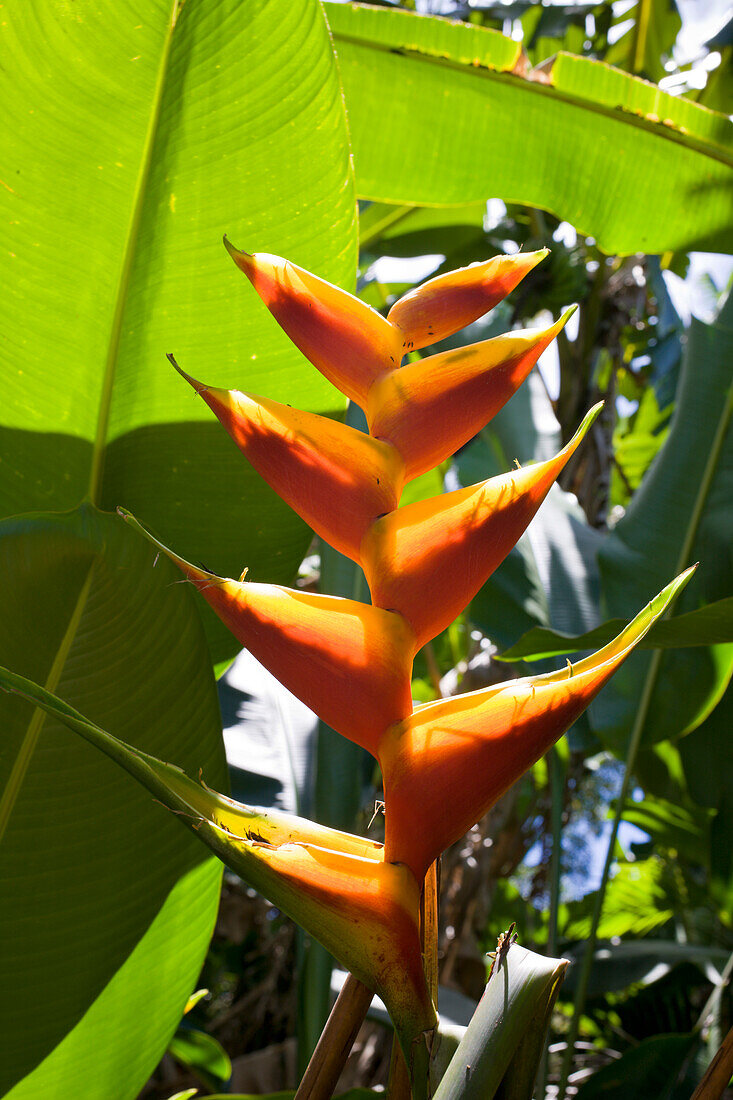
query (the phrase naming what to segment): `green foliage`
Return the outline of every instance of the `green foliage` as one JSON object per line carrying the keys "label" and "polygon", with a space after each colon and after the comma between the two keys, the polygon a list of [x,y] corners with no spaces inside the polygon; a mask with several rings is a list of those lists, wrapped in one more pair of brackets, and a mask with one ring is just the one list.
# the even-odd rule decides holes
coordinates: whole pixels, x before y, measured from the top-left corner
{"label": "green foliage", "polygon": [[[345,121],[327,29],[318,4],[281,2],[251,9],[231,0],[189,5],[155,0],[142,19],[135,3],[58,5],[51,0],[35,0],[6,13],[7,56],[0,92],[9,115],[5,153],[14,170],[0,196],[12,241],[1,260],[7,284],[0,515],[45,510],[39,519],[8,521],[3,530],[10,594],[3,603],[4,659],[73,698],[93,700],[88,709],[136,742],[157,721],[155,746],[223,785],[220,722],[196,609],[162,562],[153,573],[151,557],[119,522],[85,507],[75,518],[47,511],[74,508],[85,495],[102,508],[134,504],[158,531],[237,576],[245,562],[259,580],[290,581],[311,535],[250,469],[164,359],[169,350],[208,380],[290,394],[304,407],[338,412],[341,400],[285,339],[220,247],[224,230],[248,248],[280,251],[347,286],[353,277],[356,230]],[[19,1098],[36,1088],[71,1093],[82,1076],[109,1095],[134,1097],[165,1047],[196,977],[214,917],[221,871],[149,804],[76,745],[60,758],[52,737],[33,748],[26,733],[24,765],[38,784],[6,788],[4,857],[13,864],[13,904],[3,907],[4,941],[15,945],[2,980],[6,1085],[45,1062],[12,1092]],[[12,701],[12,738],[2,753],[3,780],[16,768],[15,743],[29,719]],[[235,652],[232,638],[207,614],[210,650],[216,659]]]}
{"label": "green foliage", "polygon": [[[692,646],[708,646],[733,642],[733,597],[728,597],[689,612],[655,624],[638,648],[686,648]],[[614,638],[627,624],[626,620],[615,618],[582,635],[573,636],[545,628],[533,628],[497,658],[506,662],[522,660],[531,662],[580,651],[600,648]]]}
{"label": "green foliage", "polygon": [[[210,1096],[208,1100],[293,1100],[296,1091],[290,1090],[282,1090],[275,1093],[263,1094],[219,1094]],[[336,1096],[333,1100],[370,1100],[383,1094],[370,1089],[360,1088],[353,1088]]]}
{"label": "green foliage", "polygon": [[[648,938],[641,941],[630,940],[618,943],[605,943],[594,951],[593,966],[588,991],[589,998],[595,1000],[608,999],[608,995],[651,985],[663,978],[682,964],[693,964],[697,969],[697,982],[704,978],[712,982],[719,982],[730,953],[726,949],[698,944],[687,944],[660,938]],[[573,965],[563,986],[563,993],[566,997],[575,991],[577,972]],[[579,959],[583,952],[583,944],[567,952],[573,960]]]}
{"label": "green foliage", "polygon": [[[670,893],[672,877],[661,861],[652,857],[646,860],[620,863],[607,887],[602,917],[597,934],[600,939],[611,939],[633,933],[637,936],[644,936],[667,923],[674,915]],[[570,940],[585,940],[590,932],[590,915],[595,895],[587,894],[581,902],[570,906],[567,921],[563,928],[563,935]]]}
{"label": "green foliage", "polygon": [[[8,10],[0,96],[9,111],[5,157],[15,168],[0,197],[12,238],[0,261],[8,293],[4,372],[0,514],[75,507],[87,492],[100,508],[130,507],[174,545],[237,577],[245,564],[257,580],[291,581],[311,536],[302,523],[263,483],[213,422],[209,411],[167,364],[164,353],[174,351],[183,366],[209,383],[261,390],[319,412],[339,411],[343,401],[286,339],[220,246],[223,232],[244,248],[281,253],[345,286],[353,281],[356,223],[345,119],[326,25],[316,2],[282,0],[265,6],[218,0],[196,5],[153,0],[142,17],[132,0],[102,6],[83,0],[70,7],[47,0],[35,0]],[[234,654],[234,642],[213,616],[205,616],[215,661]]]}
{"label": "green foliage", "polygon": [[681,1100],[689,1095],[689,1088],[680,1094],[673,1090],[685,1066],[693,1054],[700,1041],[697,1033],[675,1035],[670,1034],[649,1038],[625,1053],[622,1057],[597,1071],[576,1093],[581,1100],[643,1100],[653,1096],[661,1098],[674,1097]]}
{"label": "green foliage", "polygon": [[727,912],[729,921],[733,912],[733,854],[730,839],[733,834],[733,780],[730,775],[733,765],[730,731],[730,717],[733,706],[733,687],[729,684],[722,700],[709,717],[691,735],[680,742],[679,751],[690,795],[699,806],[713,808],[717,811],[711,825],[710,848],[714,890],[719,904]]}
{"label": "green foliage", "polygon": [[[5,1048],[1,1087],[19,1100],[47,1091],[73,1093],[80,1074],[109,1095],[133,1098],[165,1048],[199,971],[217,909],[221,870],[181,828],[119,774],[118,769],[26,703],[2,693],[0,699],[3,727],[0,875],[5,884],[0,929],[3,944],[0,1012]],[[176,583],[175,569],[162,560],[153,570],[153,553],[120,519],[86,506],[65,515],[42,514],[5,520],[0,525],[1,579],[0,659],[40,681],[145,747],[203,769],[213,783],[226,782],[218,706],[203,633],[191,592]]]}
{"label": "green foliage", "polygon": [[[730,385],[730,361],[733,348],[733,301],[729,300],[715,323],[707,326],[693,320],[680,378],[676,410],[664,446],[623,517],[605,541],[599,553],[605,610],[613,615],[625,615],[655,591],[656,578],[670,575],[680,566],[699,559],[703,565],[695,581],[676,608],[682,613],[730,596],[733,570],[729,547],[733,544],[730,503],[733,488],[733,433],[729,432],[733,395]],[[591,723],[606,743],[616,748],[623,744],[639,710],[641,695],[650,676],[654,687],[643,722],[643,738],[647,743],[693,731],[721,699],[733,667],[733,645],[725,643],[705,649],[667,652],[661,660],[644,655],[632,658],[604,693],[603,706],[591,710]]]}
{"label": "green foliage", "polygon": [[211,1036],[204,1032],[180,1026],[169,1044],[168,1052],[179,1062],[191,1070],[208,1088],[214,1088],[229,1081],[232,1070],[231,1061],[219,1043]]}
{"label": "green foliage", "polygon": [[493,196],[546,209],[593,237],[606,252],[623,254],[692,247],[726,250],[731,242],[733,127],[727,118],[666,94],[640,80],[589,59],[560,54],[538,80],[519,75],[519,45],[485,29],[397,11],[326,4],[342,72],[354,154],[358,196],[389,203],[464,204]]}

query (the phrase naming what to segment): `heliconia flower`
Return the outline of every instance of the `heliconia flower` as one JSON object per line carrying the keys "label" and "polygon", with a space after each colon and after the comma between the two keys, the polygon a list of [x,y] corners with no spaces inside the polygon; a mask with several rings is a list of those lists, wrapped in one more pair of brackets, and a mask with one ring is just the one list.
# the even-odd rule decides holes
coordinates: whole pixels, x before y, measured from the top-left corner
{"label": "heliconia flower", "polygon": [[380,745],[379,758],[384,780],[385,816],[385,860],[406,863],[419,880],[434,859],[468,830],[527,769],[531,767],[575,721],[692,576],[694,566],[675,579],[612,642],[593,655],[557,672],[510,681],[487,689],[425,705],[385,734]]}
{"label": "heliconia flower", "polygon": [[145,530],[130,514],[119,508],[120,514],[164,553],[182,570],[233,634],[278,680],[335,730],[376,755],[377,740],[384,728],[411,713],[411,666],[415,645],[412,631],[401,615],[352,600],[289,589],[284,587],[219,577],[181,558]]}
{"label": "heliconia flower", "polygon": [[181,370],[173,357],[169,356],[170,361],[213,411],[239,448],[268,483],[305,521],[313,530],[341,552],[357,562],[361,542],[371,523],[379,516],[397,507],[404,482],[404,463],[395,448],[355,429],[324,416],[295,409],[269,399],[240,392],[204,386]]}
{"label": "heliconia flower", "polygon": [[514,289],[530,270],[547,255],[547,250],[499,257],[433,278],[406,295],[391,308],[387,320],[361,300],[280,257],[262,253],[251,254],[238,250],[224,237],[225,248],[289,337],[310,361],[345,395],[365,409],[369,388],[381,374],[399,367],[404,353],[441,340],[483,315]]}
{"label": "heliconia flower", "polygon": [[387,319],[402,330],[405,351],[421,348],[440,341],[476,320],[491,309],[514,289],[519,283],[548,253],[547,248],[535,252],[501,256],[438,276],[413,289],[391,307]]}
{"label": "heliconia flower", "polygon": [[452,455],[488,423],[524,381],[539,357],[576,310],[572,307],[548,329],[509,333],[465,347],[444,352],[404,366],[379,377],[369,390],[365,411],[371,435],[394,445],[405,462],[407,480],[417,477]]}
{"label": "heliconia flower", "polygon": [[261,812],[237,803],[193,781],[181,769],[149,755],[112,736],[46,690],[5,669],[0,669],[0,684],[41,707],[117,762],[169,809],[223,861],[322,944],[363,983],[383,999],[391,1015],[409,1063],[413,1043],[436,1026],[436,1016],[423,973],[419,934],[419,886],[408,867],[384,862],[383,846],[274,811]]}
{"label": "heliconia flower", "polygon": [[224,237],[224,243],[232,259],[248,278],[265,304],[290,338],[309,360],[343,393],[358,404],[363,405],[370,385],[379,374],[398,365],[402,357],[403,334],[366,303],[286,260],[263,253],[250,254],[238,250]]}
{"label": "heliconia flower", "polygon": [[365,535],[361,550],[361,559],[374,605],[400,613],[413,629],[417,648],[446,628],[472,599],[474,595],[514,545],[541,504],[556,477],[580,443],[601,408],[601,402],[588,413],[572,440],[552,459],[520,468],[482,483],[400,508],[376,521]]}

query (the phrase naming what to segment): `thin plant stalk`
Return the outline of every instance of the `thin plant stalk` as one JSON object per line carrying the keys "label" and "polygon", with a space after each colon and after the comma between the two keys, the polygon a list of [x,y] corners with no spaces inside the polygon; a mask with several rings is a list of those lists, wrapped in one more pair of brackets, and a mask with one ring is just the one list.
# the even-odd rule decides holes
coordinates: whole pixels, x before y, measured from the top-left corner
{"label": "thin plant stalk", "polygon": [[426,875],[421,900],[420,926],[424,969],[427,983],[433,1003],[437,1006],[438,998],[438,895],[439,864],[436,860],[430,867]]}
{"label": "thin plant stalk", "polygon": [[[552,845],[550,871],[550,897],[548,927],[548,953],[552,958],[557,956],[558,922],[560,899],[561,865],[562,820],[565,786],[565,771],[557,748],[553,747],[547,755],[551,792],[551,827]],[[547,1092],[549,1049],[549,1030],[539,1070],[539,1099],[543,1100]]]}
{"label": "thin plant stalk", "polygon": [[319,1039],[295,1096],[294,1100],[330,1100],[362,1023],[366,1016],[373,994],[365,985],[349,973]]}
{"label": "thin plant stalk", "polygon": [[392,1045],[386,1100],[410,1100],[412,1094],[408,1070],[401,1048],[395,1035]]}
{"label": "thin plant stalk", "polygon": [[696,1025],[697,1029],[702,1029],[708,1025],[710,1016],[719,1010],[721,996],[725,988],[729,982],[733,973],[733,953],[731,953],[721,974],[720,980],[715,986],[711,992],[700,1014]]}
{"label": "thin plant stalk", "polygon": [[551,815],[552,843],[548,937],[548,955],[557,956],[558,925],[560,898],[562,842],[562,819],[564,803],[566,774],[557,747],[553,747],[548,754],[551,789]]}
{"label": "thin plant stalk", "polygon": [[733,1026],[727,1034],[701,1081],[690,1100],[718,1100],[722,1095],[728,1084],[733,1073]]}
{"label": "thin plant stalk", "polygon": [[578,1035],[581,1015],[584,1007],[606,890],[614,857],[619,827],[622,819],[645,724],[661,660],[661,650],[656,649],[653,654],[627,752],[621,789],[618,796],[601,878],[595,897],[590,929],[581,961],[573,1013],[567,1038],[567,1045],[564,1054],[558,1091],[558,1100],[564,1100],[575,1045]]}

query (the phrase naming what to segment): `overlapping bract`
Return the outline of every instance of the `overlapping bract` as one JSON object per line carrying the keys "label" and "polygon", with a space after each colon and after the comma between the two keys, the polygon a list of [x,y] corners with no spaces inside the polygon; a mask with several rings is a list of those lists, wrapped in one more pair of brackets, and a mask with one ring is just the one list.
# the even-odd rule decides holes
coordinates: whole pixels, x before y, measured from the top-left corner
{"label": "overlapping bract", "polygon": [[[385,859],[409,865],[418,879],[423,876],[436,854],[458,840],[509,787],[536,762],[575,721],[687,582],[694,569],[689,569],[669,585],[614,640],[594,655],[556,672],[504,682],[493,687],[420,707],[408,718],[388,731],[380,743],[380,762],[383,772],[386,813]],[[413,826],[419,816],[420,828]]]}
{"label": "overlapping bract", "polygon": [[[409,690],[414,653],[459,614],[517,541],[600,409],[592,409],[571,441],[554,458],[437,498],[397,508],[404,484],[451,455],[485,424],[516,390],[572,311],[547,329],[512,334],[401,366],[404,353],[444,338],[480,316],[514,288],[546,253],[501,257],[430,280],[397,302],[386,319],[357,299],[279,257],[242,253],[225,242],[234,260],[295,344],[328,379],[365,410],[369,434],[252,394],[206,387],[181,371],[262,476],[323,538],[364,567],[373,604],[218,577],[181,559],[159,543],[247,648],[333,728],[368,749],[381,763],[385,788],[385,854],[359,849],[355,838],[319,844],[318,826],[306,825],[276,842],[239,840],[251,863],[254,843],[259,845],[249,880],[277,899],[341,959],[339,938],[347,935],[360,943],[349,951],[348,966],[384,998],[397,1023],[405,1052],[432,1020],[430,999],[415,956],[418,894],[428,866],[479,817],[570,726],[686,582],[689,571],[663,591],[611,645],[566,671],[509,682],[485,691],[413,709]],[[221,828],[248,833],[231,804]],[[402,994],[390,976],[390,969],[405,976]],[[316,927],[326,908],[333,914]]]}

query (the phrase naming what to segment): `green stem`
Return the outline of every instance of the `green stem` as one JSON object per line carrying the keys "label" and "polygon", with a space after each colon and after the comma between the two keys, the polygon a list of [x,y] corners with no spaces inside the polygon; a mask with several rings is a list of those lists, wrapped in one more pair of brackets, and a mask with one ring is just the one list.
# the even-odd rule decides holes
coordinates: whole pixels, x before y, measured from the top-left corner
{"label": "green stem", "polygon": [[411,1089],[408,1069],[397,1037],[395,1034],[393,1038],[386,1096],[386,1100],[411,1100]]}
{"label": "green stem", "polygon": [[359,247],[362,251],[379,239],[385,230],[397,224],[414,211],[415,207],[412,205],[392,206],[386,211],[381,219],[362,234],[360,232]]}
{"label": "green stem", "polygon": [[640,74],[644,68],[644,59],[652,5],[650,0],[639,0],[633,31],[633,39],[629,70],[634,74]]}
{"label": "green stem", "polygon": [[733,1028],[732,1026],[699,1085],[690,1100],[717,1100],[723,1095],[733,1072]]}
{"label": "green stem", "polygon": [[712,990],[698,1018],[696,1025],[696,1029],[701,1030],[707,1025],[709,1016],[718,1009],[723,990],[730,980],[733,970],[733,953],[731,953],[722,972],[720,981]]}
{"label": "green stem", "polygon": [[575,1043],[578,1035],[580,1019],[584,1006],[597,938],[597,934],[614,856],[619,826],[622,819],[626,800],[661,660],[662,650],[655,650],[651,659],[626,757],[622,785],[617,800],[616,809],[610,834],[600,883],[595,898],[590,931],[586,941],[582,960],[572,1018],[562,1065],[558,1095],[558,1100],[564,1099]]}
{"label": "green stem", "polygon": [[548,754],[550,770],[552,809],[551,817],[552,833],[552,848],[550,894],[550,908],[548,934],[548,953],[555,958],[557,954],[557,934],[560,898],[561,864],[562,818],[564,804],[565,782],[565,772],[557,749],[553,747]]}

